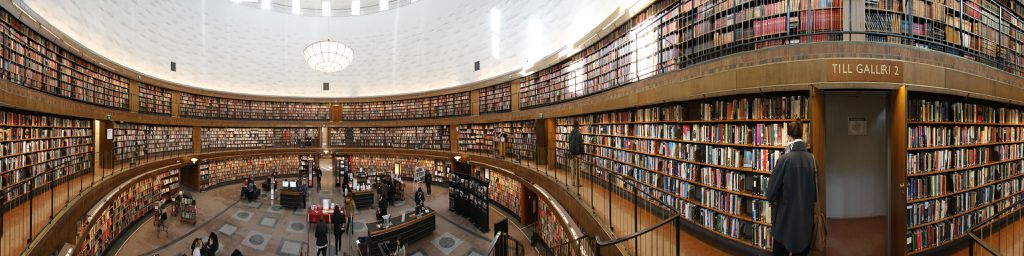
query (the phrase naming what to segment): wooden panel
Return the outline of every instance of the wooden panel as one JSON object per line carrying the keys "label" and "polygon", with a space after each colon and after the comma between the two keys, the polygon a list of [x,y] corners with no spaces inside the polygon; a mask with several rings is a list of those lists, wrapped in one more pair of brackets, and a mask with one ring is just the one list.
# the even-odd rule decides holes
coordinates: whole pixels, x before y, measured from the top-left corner
{"label": "wooden panel", "polygon": [[471,116],[475,116],[480,114],[480,91],[479,89],[477,90],[472,90],[470,93],[470,114]]}
{"label": "wooden panel", "polygon": [[452,151],[458,151],[459,147],[459,135],[457,127],[457,125],[450,125],[449,127],[448,125],[450,141],[450,145],[449,149]]}
{"label": "wooden panel", "polygon": [[139,97],[139,82],[132,80],[129,85],[129,111],[133,113],[138,113],[139,111],[140,100]]}
{"label": "wooden panel", "polygon": [[108,137],[108,130],[113,128],[113,121],[104,121],[102,120],[97,123],[99,124],[96,128],[99,132],[99,138],[96,142],[96,147],[100,157],[99,159],[101,168],[112,168],[114,164],[115,151],[114,150],[114,142],[112,137]]}
{"label": "wooden panel", "polygon": [[825,143],[825,118],[824,114],[825,110],[824,97],[822,90],[816,89],[812,89],[809,103],[811,132],[809,135],[812,152],[816,157],[817,170],[819,170],[818,183],[819,184],[817,193],[819,200],[816,202],[819,204],[817,209],[827,209],[825,197],[826,185],[825,178],[826,174]]}
{"label": "wooden panel", "polygon": [[172,91],[171,94],[171,116],[174,117],[180,117],[180,113],[181,93],[180,93],[176,91]]}
{"label": "wooden panel", "polygon": [[891,176],[890,193],[891,199],[889,223],[892,240],[890,241],[891,245],[890,255],[906,255],[906,237],[907,233],[906,224],[906,167],[907,145],[907,88],[904,86],[898,89],[892,96],[891,102],[890,121],[890,162],[891,166],[890,170]]}
{"label": "wooden panel", "polygon": [[[543,151],[547,152],[546,161],[548,168],[554,168],[556,161],[556,148],[555,125],[555,121],[552,117],[547,119],[542,119],[538,122],[542,122],[544,126],[543,132],[545,140],[545,147]],[[538,141],[540,141],[540,133],[538,130]]]}
{"label": "wooden panel", "polygon": [[511,95],[511,111],[519,111],[520,109],[520,84],[517,80],[517,82],[513,82],[510,89]]}
{"label": "wooden panel", "polygon": [[341,122],[343,118],[342,114],[342,110],[343,106],[340,104],[332,104],[330,108],[330,122]]}
{"label": "wooden panel", "polygon": [[202,131],[201,127],[195,126],[193,128],[192,138],[193,144],[193,153],[200,153],[202,148]]}

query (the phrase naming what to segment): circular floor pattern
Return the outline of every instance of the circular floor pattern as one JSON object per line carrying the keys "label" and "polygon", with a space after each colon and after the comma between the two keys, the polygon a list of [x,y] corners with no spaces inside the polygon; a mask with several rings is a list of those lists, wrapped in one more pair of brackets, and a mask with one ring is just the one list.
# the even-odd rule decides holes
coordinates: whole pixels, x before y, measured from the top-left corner
{"label": "circular floor pattern", "polygon": [[249,237],[248,241],[252,244],[257,245],[263,244],[265,242],[265,238],[261,235],[256,234],[258,235],[253,235]]}
{"label": "circular floor pattern", "polygon": [[455,240],[449,237],[444,237],[439,240],[439,245],[444,248],[446,249],[448,248],[452,248],[455,244]]}
{"label": "circular floor pattern", "polygon": [[244,219],[249,217],[250,215],[250,213],[246,212],[239,212],[235,215],[239,218],[240,218]]}

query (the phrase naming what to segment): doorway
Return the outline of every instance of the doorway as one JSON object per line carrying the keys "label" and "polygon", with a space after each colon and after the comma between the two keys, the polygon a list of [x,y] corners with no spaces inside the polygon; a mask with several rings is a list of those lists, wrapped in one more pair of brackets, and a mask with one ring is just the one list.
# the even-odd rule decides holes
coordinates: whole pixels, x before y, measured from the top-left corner
{"label": "doorway", "polygon": [[888,251],[889,232],[888,222],[890,190],[888,185],[890,176],[889,151],[889,125],[890,93],[885,91],[824,91],[825,116],[825,186],[825,214],[828,224],[827,255],[885,255]]}

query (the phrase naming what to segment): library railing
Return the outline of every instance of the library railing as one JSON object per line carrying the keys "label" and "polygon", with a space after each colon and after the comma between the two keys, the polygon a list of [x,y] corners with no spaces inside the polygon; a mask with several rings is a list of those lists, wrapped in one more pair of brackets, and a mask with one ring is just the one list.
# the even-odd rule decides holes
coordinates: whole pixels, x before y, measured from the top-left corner
{"label": "library railing", "polygon": [[[614,189],[624,199],[630,200],[632,207],[615,207],[609,206],[609,212],[613,212],[612,208],[617,208],[621,211],[626,211],[626,214],[620,214],[632,219],[632,233],[620,236],[606,241],[596,240],[594,250],[598,252],[604,252],[603,248],[621,246],[634,255],[680,255],[680,213],[657,197],[650,194],[643,188],[639,187],[634,180],[608,170],[595,170],[592,157],[581,157],[580,168],[586,168],[591,172],[580,176],[589,175],[592,182],[600,183],[610,194]],[[602,173],[605,178],[601,179]],[[630,213],[628,208],[632,208]]]}
{"label": "library railing", "polygon": [[1020,240],[1021,234],[1024,233],[1024,223],[1017,223],[1024,215],[1021,210],[1024,206],[1024,200],[1017,200],[1016,202],[1009,204],[997,212],[993,214],[986,220],[975,227],[968,231],[969,241],[969,255],[1024,255],[1024,245],[1021,245]]}
{"label": "library railing", "polygon": [[552,247],[547,251],[543,252],[542,255],[551,255],[564,256],[568,255],[575,256],[586,256],[609,255],[607,254],[601,254],[596,251],[595,240],[593,236],[582,236],[584,237],[577,238]]}
{"label": "library railing", "polygon": [[483,255],[494,256],[523,256],[525,253],[525,247],[518,241],[514,239],[506,233],[499,231],[491,242],[486,253]]}

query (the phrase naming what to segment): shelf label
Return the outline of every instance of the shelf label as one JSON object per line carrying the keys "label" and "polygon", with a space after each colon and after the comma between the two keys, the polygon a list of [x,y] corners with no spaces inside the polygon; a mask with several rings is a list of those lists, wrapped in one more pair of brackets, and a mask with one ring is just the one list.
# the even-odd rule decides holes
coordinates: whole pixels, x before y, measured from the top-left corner
{"label": "shelf label", "polygon": [[830,60],[827,65],[828,73],[826,80],[831,81],[872,82],[903,82],[903,75],[904,71],[902,62],[897,61],[858,59],[839,59],[837,60]]}

